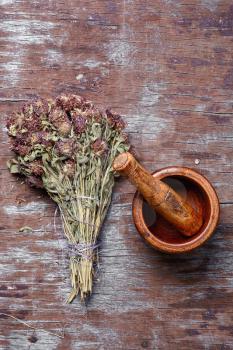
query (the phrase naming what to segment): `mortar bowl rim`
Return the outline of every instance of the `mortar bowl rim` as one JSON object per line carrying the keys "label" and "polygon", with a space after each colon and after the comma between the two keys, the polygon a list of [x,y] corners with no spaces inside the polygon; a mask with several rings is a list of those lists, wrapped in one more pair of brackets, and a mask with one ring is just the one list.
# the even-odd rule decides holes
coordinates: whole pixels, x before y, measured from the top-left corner
{"label": "mortar bowl rim", "polygon": [[207,178],[197,171],[190,168],[179,166],[169,166],[171,167],[162,168],[152,173],[152,175],[160,180],[167,177],[183,177],[192,182],[202,190],[208,200],[209,210],[209,218],[207,223],[200,230],[196,235],[181,243],[172,243],[164,241],[151,232],[144,221],[142,208],[144,200],[139,191],[136,191],[133,199],[132,206],[133,220],[138,231],[145,241],[154,248],[167,253],[183,253],[191,251],[199,247],[207,241],[213,234],[219,221],[220,209],[219,200],[215,190]]}

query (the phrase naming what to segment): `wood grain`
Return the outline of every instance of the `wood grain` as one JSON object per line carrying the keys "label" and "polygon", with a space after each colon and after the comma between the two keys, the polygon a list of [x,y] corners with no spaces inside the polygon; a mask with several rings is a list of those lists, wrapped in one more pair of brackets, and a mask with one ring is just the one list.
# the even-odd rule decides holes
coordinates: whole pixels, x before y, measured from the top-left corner
{"label": "wood grain", "polygon": [[[0,314],[0,349],[80,349],[84,350],[105,349],[193,349],[224,350],[233,349],[233,214],[233,123],[232,119],[233,57],[233,8],[230,0],[141,0],[51,1],[0,0],[0,83],[1,135],[0,181],[1,189],[0,223],[1,233],[0,258],[0,312],[13,315],[36,327],[56,332],[65,329],[65,337],[61,339],[40,330],[34,331],[6,316]],[[132,143],[142,164],[151,171],[170,165],[181,165],[195,168],[208,177],[217,189],[222,209],[220,225],[214,237],[202,248],[188,255],[173,257],[154,251],[143,243],[132,224],[131,207],[134,189],[126,180],[121,179],[116,186],[111,207],[103,229],[99,268],[93,295],[87,307],[76,301],[70,306],[64,303],[70,287],[60,218],[56,218],[56,231],[54,225],[55,206],[43,193],[30,189],[15,177],[9,175],[5,164],[10,155],[4,120],[7,114],[16,109],[25,101],[36,96],[55,96],[62,92],[76,92],[91,99],[100,107],[111,107],[125,116]],[[34,230],[29,233],[18,231],[21,226],[31,226]]]}

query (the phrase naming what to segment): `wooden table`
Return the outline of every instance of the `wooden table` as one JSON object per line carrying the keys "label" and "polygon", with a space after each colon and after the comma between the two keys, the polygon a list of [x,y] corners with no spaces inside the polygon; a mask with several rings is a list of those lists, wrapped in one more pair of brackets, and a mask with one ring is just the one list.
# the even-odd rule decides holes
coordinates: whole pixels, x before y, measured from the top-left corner
{"label": "wooden table", "polygon": [[[233,349],[233,136],[233,90],[233,8],[231,0],[148,0],[50,1],[0,0],[0,48],[1,150],[0,265],[0,349],[116,350],[147,349],[181,350],[188,349],[224,350]],[[72,305],[66,305],[65,300],[70,290],[68,262],[63,251],[64,243],[60,218],[54,218],[55,206],[43,193],[30,189],[8,173],[6,163],[11,154],[5,127],[5,117],[25,101],[38,95],[46,97],[58,95],[62,92],[74,92],[90,98],[100,107],[108,106],[125,116],[132,143],[141,162],[151,171],[168,165],[183,165],[197,169],[212,181],[217,190],[221,204],[221,220],[216,234],[203,248],[183,256],[170,256],[157,252],[146,246],[137,233],[132,221],[131,206],[134,189],[126,180],[120,180],[116,186],[111,207],[102,232],[101,264],[97,275],[92,298],[86,307],[77,299]],[[9,314],[38,329],[34,331],[18,321],[3,314]],[[32,226],[33,232],[18,232],[21,226]],[[64,337],[60,338],[41,329],[57,333],[64,331]]]}

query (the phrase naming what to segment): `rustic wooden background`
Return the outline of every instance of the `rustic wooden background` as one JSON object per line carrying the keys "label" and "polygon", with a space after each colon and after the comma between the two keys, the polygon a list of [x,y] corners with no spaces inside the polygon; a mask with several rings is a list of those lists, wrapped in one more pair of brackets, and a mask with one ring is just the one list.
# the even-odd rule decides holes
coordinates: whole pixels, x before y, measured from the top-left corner
{"label": "rustic wooden background", "polygon": [[[0,166],[1,186],[0,226],[1,233],[0,256],[0,349],[60,350],[159,349],[169,350],[184,349],[226,350],[233,349],[233,111],[233,6],[231,0],[100,0],[96,1],[80,0],[0,0],[0,50],[1,152]],[[126,180],[120,180],[116,186],[111,207],[102,232],[101,264],[95,284],[93,296],[86,307],[77,300],[71,305],[64,304],[70,288],[60,219],[56,218],[56,231],[53,226],[55,206],[43,193],[30,189],[8,173],[5,163],[11,155],[4,122],[6,115],[19,107],[25,101],[38,95],[55,96],[62,92],[74,92],[90,98],[100,107],[109,106],[125,116],[132,143],[137,150],[138,157],[149,170],[171,165],[183,165],[195,168],[208,177],[216,187],[221,203],[221,221],[216,234],[204,247],[188,255],[170,256],[157,252],[146,246],[137,233],[132,221],[131,206],[134,189]],[[3,313],[16,317],[39,330],[34,331]],[[19,228],[26,225],[34,228],[32,233],[20,233]],[[53,332],[64,332],[64,337],[60,338],[41,329]],[[201,163],[195,164],[197,158]]]}

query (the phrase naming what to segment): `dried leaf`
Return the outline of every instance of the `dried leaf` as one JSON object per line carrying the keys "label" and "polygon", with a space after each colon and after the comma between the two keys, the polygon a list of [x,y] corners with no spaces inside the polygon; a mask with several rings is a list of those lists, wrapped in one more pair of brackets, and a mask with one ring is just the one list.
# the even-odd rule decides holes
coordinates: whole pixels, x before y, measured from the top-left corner
{"label": "dried leaf", "polygon": [[21,173],[20,172],[20,168],[18,164],[14,164],[12,161],[8,161],[7,164],[8,167],[10,172],[13,174]]}
{"label": "dried leaf", "polygon": [[19,232],[30,232],[34,230],[32,228],[28,226],[23,226],[25,227],[21,227],[19,230]]}

